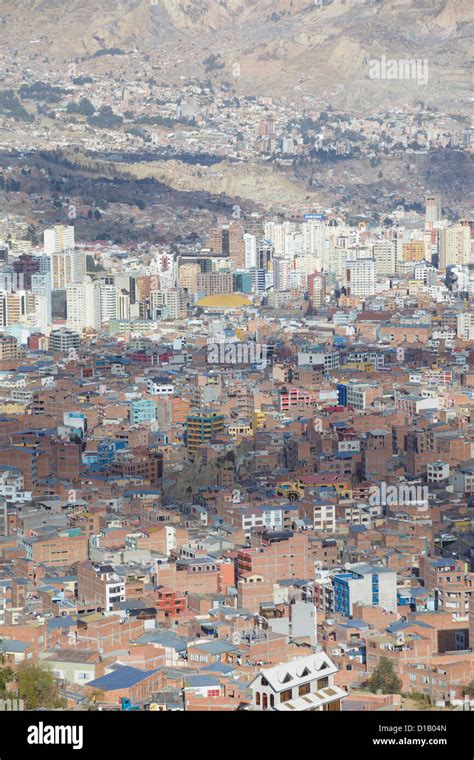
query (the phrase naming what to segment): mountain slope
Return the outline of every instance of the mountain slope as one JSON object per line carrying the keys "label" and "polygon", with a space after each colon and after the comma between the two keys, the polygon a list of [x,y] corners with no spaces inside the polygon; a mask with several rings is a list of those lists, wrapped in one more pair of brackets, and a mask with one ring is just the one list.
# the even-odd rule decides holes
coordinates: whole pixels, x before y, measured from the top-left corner
{"label": "mountain slope", "polygon": [[[436,104],[467,107],[470,101],[470,71],[472,36],[474,25],[474,3],[468,0],[351,0],[118,0],[112,4],[107,0],[66,0],[2,0],[0,4],[3,37],[9,47],[48,55],[50,60],[60,62],[86,59],[98,50],[115,47],[128,51],[138,48],[152,56],[157,50],[168,55],[173,64],[165,74],[171,80],[183,75],[229,81],[238,92],[253,94],[307,94],[356,108],[366,107],[368,97],[373,104],[395,102],[402,104],[419,99]],[[415,79],[399,81],[371,80],[368,76],[368,61],[384,55],[388,58],[419,59],[428,61],[428,84],[421,84]],[[203,62],[210,54],[220,56],[221,67],[210,71]]]}

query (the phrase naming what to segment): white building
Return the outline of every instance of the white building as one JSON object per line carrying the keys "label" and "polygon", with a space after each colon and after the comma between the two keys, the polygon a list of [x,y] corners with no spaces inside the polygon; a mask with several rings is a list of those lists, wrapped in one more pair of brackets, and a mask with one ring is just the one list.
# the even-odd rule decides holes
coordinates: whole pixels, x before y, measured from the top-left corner
{"label": "white building", "polygon": [[92,328],[100,332],[101,326],[100,282],[89,280],[83,283],[68,285],[66,292],[67,318],[66,323],[67,327],[80,333],[87,328]]}
{"label": "white building", "polygon": [[67,289],[67,285],[84,282],[86,275],[86,255],[84,251],[71,249],[50,253],[51,269],[51,285],[53,290]]}
{"label": "white building", "polygon": [[44,232],[44,249],[46,254],[48,255],[69,249],[73,249],[75,245],[75,235],[73,226],[56,225],[52,228],[46,229]]}
{"label": "white building", "polygon": [[377,275],[393,275],[396,270],[396,247],[394,243],[389,240],[381,240],[373,243],[372,254],[375,261]]}
{"label": "white building", "polygon": [[[321,271],[323,259],[326,247],[327,226],[326,221],[322,218],[318,218],[310,219],[311,215],[307,215],[307,219],[302,225],[302,251],[303,255],[310,255],[315,261],[316,271]],[[321,215],[315,215],[317,218]]]}
{"label": "white building", "polygon": [[155,319],[159,318],[169,320],[182,319],[186,317],[186,300],[184,295],[184,291],[180,288],[171,288],[158,291],[152,291],[150,294],[150,302],[151,318]]}
{"label": "white building", "polygon": [[463,340],[467,341],[474,340],[474,312],[463,312],[457,315],[457,337]]}
{"label": "white building", "polygon": [[117,316],[117,287],[113,284],[109,284],[101,280],[100,288],[101,319],[102,323],[106,323],[116,318]]}
{"label": "white building", "polygon": [[346,268],[346,287],[348,295],[353,296],[366,297],[374,295],[376,283],[376,265],[374,259],[367,258],[350,261],[347,261]]}
{"label": "white building", "polygon": [[450,472],[450,466],[448,462],[438,460],[433,462],[427,463],[427,482],[437,483],[449,480]]}
{"label": "white building", "polygon": [[286,258],[275,258],[273,262],[274,286],[275,290],[284,291],[289,289],[290,285],[291,262]]}
{"label": "white building", "polygon": [[151,377],[147,379],[147,393],[151,395],[155,395],[167,397],[168,396],[172,396],[174,392],[174,386],[173,382],[166,377]]}
{"label": "white building", "polygon": [[[0,469],[0,496],[8,502],[27,502],[32,500],[32,491],[24,491],[24,479],[21,471],[16,469],[6,466],[1,468]],[[0,535],[2,535],[1,530],[0,531]]]}
{"label": "white building", "polygon": [[338,672],[338,668],[325,652],[319,652],[268,668],[263,668],[249,685],[253,695],[252,710],[263,711],[268,710],[285,712],[302,711],[340,711],[342,699],[347,695],[345,691],[334,684],[334,675]]}
{"label": "white building", "polygon": [[450,264],[468,265],[471,261],[471,246],[470,227],[466,224],[459,223],[445,229],[441,229],[439,233],[439,269],[443,270]]}
{"label": "white building", "polygon": [[441,220],[442,214],[441,200],[440,196],[430,196],[426,198],[426,213],[425,217],[426,225],[431,225]]}
{"label": "white building", "polygon": [[245,253],[245,268],[249,269],[253,268],[257,266],[257,244],[255,235],[248,234],[244,234],[243,239],[244,239]]}

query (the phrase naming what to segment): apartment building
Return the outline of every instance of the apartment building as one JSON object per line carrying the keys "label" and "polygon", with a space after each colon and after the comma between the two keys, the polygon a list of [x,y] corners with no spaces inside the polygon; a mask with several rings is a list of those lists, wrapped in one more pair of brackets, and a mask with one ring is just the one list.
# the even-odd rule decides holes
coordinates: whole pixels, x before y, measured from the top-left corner
{"label": "apartment building", "polygon": [[361,563],[347,565],[345,571],[334,576],[334,597],[335,611],[343,614],[348,617],[352,615],[353,605],[359,602],[377,607],[381,607],[391,613],[397,610],[397,573],[387,568],[368,565]]}
{"label": "apartment building", "polygon": [[125,581],[114,570],[111,566],[98,564],[91,562],[85,562],[78,565],[77,570],[77,581],[78,599],[82,602],[89,604],[93,603],[97,608],[110,612],[114,610],[120,602],[125,600]]}

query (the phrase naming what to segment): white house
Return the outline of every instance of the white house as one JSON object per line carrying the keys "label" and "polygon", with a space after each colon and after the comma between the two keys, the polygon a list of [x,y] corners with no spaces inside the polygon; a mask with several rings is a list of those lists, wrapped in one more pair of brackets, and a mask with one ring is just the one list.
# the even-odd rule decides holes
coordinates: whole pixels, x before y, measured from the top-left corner
{"label": "white house", "polygon": [[272,710],[284,712],[301,711],[339,711],[341,707],[341,701],[347,695],[345,691],[333,683],[334,675],[338,672],[338,668],[324,652],[319,652],[271,667],[262,669],[250,684],[253,696],[253,710]]}

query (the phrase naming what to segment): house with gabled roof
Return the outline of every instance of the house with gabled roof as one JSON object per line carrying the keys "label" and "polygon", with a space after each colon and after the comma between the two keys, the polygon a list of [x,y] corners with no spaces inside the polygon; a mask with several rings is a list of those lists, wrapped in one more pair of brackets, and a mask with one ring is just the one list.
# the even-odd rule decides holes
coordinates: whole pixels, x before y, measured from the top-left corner
{"label": "house with gabled roof", "polygon": [[261,669],[249,685],[252,692],[252,709],[259,711],[269,710],[285,712],[300,711],[340,711],[342,699],[347,695],[345,691],[334,684],[334,675],[338,672],[338,668],[325,652],[318,652],[310,655],[285,662],[273,667]]}

